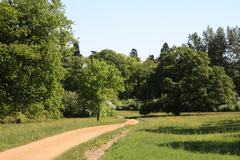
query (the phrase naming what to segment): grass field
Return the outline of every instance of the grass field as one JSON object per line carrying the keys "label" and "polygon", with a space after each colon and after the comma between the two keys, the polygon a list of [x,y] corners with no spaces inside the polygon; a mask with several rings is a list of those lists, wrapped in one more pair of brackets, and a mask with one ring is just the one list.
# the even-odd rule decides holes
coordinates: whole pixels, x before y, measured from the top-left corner
{"label": "grass field", "polygon": [[124,122],[125,120],[123,119],[111,117],[112,118],[103,119],[99,122],[96,121],[96,118],[85,118],[65,119],[55,120],[44,122],[29,123],[17,124],[0,124],[0,151],[2,151],[10,148],[28,143],[45,137],[71,130],[86,127],[99,125],[117,123]]}
{"label": "grass field", "polygon": [[[103,160],[139,160],[137,159],[146,160],[240,160],[240,113],[198,113],[194,114],[184,114],[180,117],[176,117],[163,114],[159,114],[151,117],[139,117],[140,125],[134,126],[129,134],[115,145],[104,155]],[[138,116],[133,112],[120,112],[121,115],[126,117],[131,116]]]}

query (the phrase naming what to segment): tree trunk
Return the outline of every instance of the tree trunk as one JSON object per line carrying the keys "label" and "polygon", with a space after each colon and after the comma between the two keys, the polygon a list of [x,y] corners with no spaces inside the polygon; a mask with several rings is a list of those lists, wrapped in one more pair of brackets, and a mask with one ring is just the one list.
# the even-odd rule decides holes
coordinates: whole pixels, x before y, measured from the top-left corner
{"label": "tree trunk", "polygon": [[98,111],[97,116],[97,121],[99,121],[100,117],[100,113]]}

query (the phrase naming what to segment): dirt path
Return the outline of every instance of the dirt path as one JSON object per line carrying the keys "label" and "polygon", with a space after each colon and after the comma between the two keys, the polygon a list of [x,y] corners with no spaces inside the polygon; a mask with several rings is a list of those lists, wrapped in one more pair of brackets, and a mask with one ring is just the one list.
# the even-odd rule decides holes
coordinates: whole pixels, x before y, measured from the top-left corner
{"label": "dirt path", "polygon": [[128,125],[134,125],[138,123],[138,121],[133,119],[128,119],[127,122],[119,124],[115,124],[98,126],[79,129],[67,132],[46,138],[45,138],[41,140],[30,143],[26,145],[7,150],[3,152],[0,152],[0,160],[50,160],[63,153],[69,149],[82,143],[86,142],[95,137],[100,135],[117,129]]}

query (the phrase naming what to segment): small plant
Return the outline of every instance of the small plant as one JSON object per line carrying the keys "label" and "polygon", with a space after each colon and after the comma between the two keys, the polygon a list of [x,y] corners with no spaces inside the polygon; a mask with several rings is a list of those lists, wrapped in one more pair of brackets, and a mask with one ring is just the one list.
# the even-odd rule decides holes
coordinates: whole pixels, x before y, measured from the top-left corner
{"label": "small plant", "polygon": [[15,114],[15,119],[16,123],[24,123],[29,122],[29,119],[25,116],[27,115],[22,114],[24,113],[18,112]]}

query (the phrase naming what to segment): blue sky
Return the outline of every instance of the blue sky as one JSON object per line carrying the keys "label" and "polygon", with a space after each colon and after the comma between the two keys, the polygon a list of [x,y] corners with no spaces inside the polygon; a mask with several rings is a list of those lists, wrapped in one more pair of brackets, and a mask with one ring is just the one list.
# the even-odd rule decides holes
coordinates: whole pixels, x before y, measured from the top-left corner
{"label": "blue sky", "polygon": [[219,26],[240,26],[240,0],[63,0],[65,7],[66,15],[75,22],[73,27],[74,35],[79,38],[81,51],[84,56],[88,56],[91,50],[98,51],[105,49],[112,49],[119,53],[123,53],[128,55],[132,48],[136,48],[139,55],[143,60],[151,54],[158,56],[163,43],[166,42],[170,45],[180,45],[186,42],[189,33],[197,32],[201,35],[203,30],[209,25],[215,28]]}

